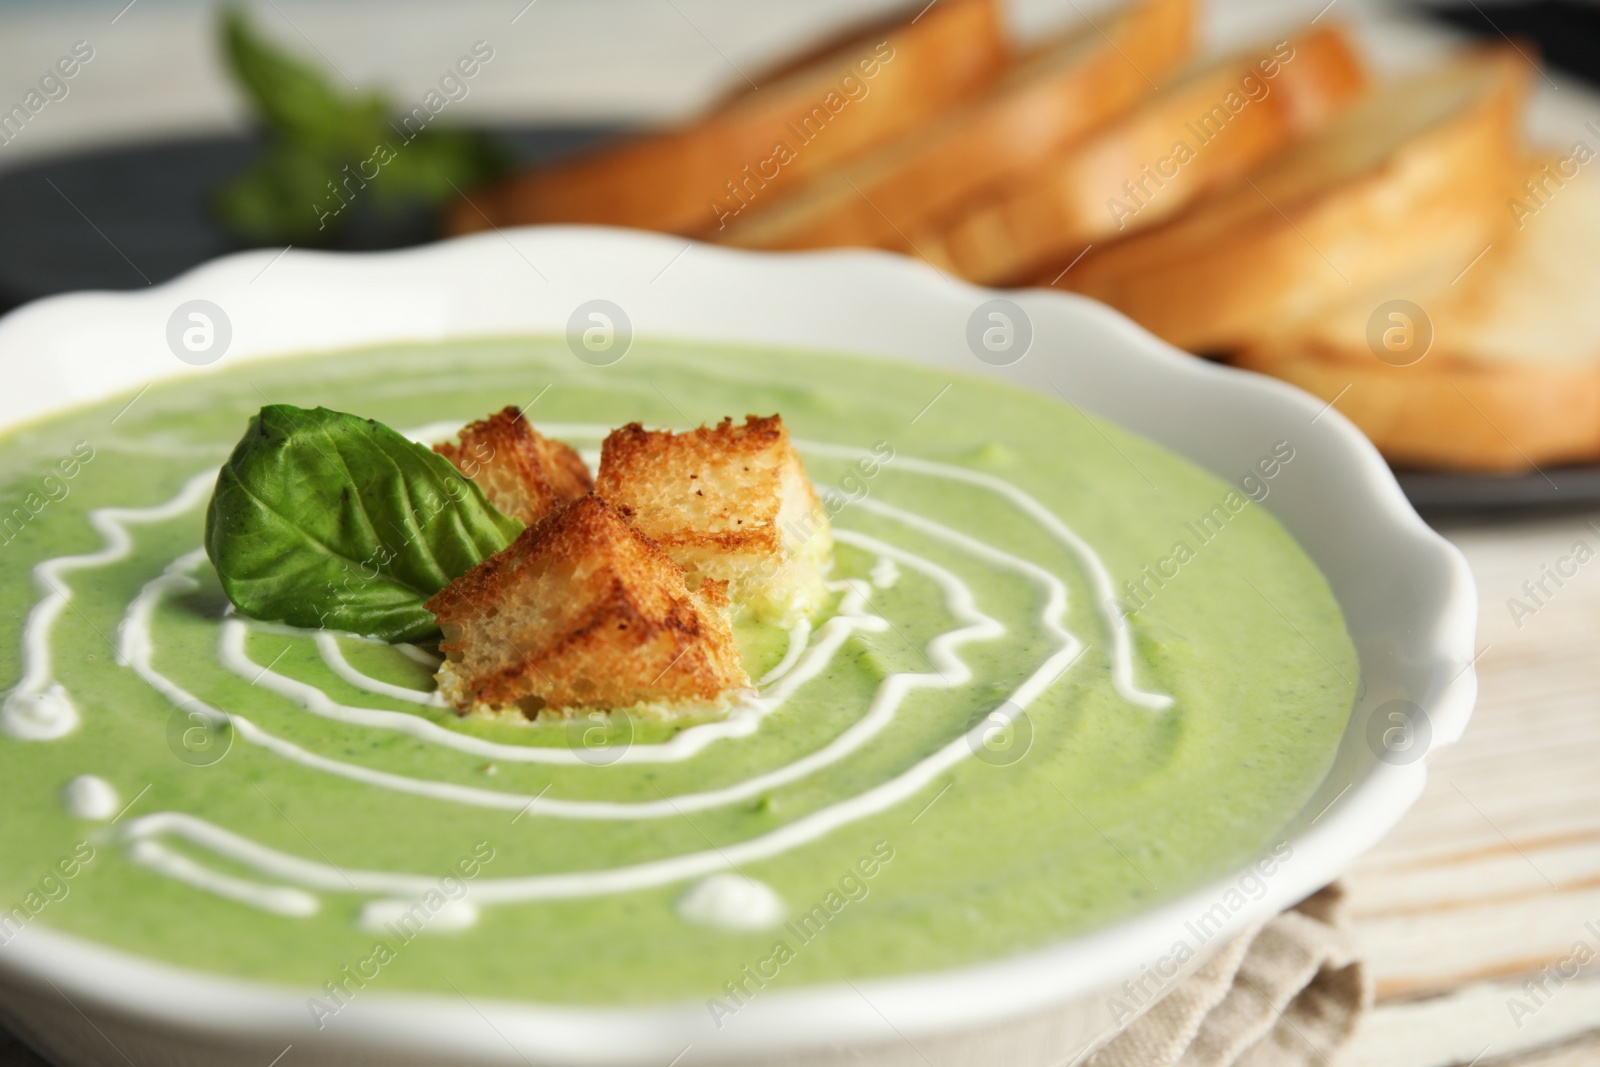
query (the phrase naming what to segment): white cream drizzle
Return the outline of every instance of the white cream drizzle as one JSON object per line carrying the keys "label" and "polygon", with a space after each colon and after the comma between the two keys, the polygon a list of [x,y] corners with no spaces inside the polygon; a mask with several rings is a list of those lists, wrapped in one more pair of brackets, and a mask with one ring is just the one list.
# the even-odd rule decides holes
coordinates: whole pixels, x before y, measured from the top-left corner
{"label": "white cream drizzle", "polygon": [[156,840],[136,839],[129,845],[128,855],[132,860],[161,874],[213,894],[245,904],[270,913],[292,917],[305,917],[316,913],[321,905],[315,896],[293,887],[265,885],[212,870]]}
{"label": "white cream drizzle", "polygon": [[[1105,622],[1110,638],[1110,661],[1113,687],[1126,701],[1151,710],[1164,710],[1172,705],[1172,697],[1140,688],[1135,681],[1132,643],[1125,617],[1113,607],[1116,596],[1114,582],[1098,554],[1075,531],[1029,493],[998,477],[963,467],[897,454],[892,462],[893,469],[952,479],[991,491],[1027,514],[1067,547],[1083,569],[1093,592],[1095,610]],[[540,423],[541,432],[563,439],[603,439],[611,428],[598,424],[570,423]],[[800,452],[855,461],[868,453],[860,447],[796,438],[792,441]],[[461,429],[458,423],[437,422],[406,433],[411,439],[426,442],[451,438]],[[592,464],[594,453],[585,451],[584,456]]]}
{"label": "white cream drizzle", "polygon": [[[324,663],[341,679],[358,688],[395,699],[432,707],[446,708],[447,703],[436,691],[429,692],[397,685],[373,678],[358,670],[348,662],[334,633],[327,631],[303,631],[312,637]],[[230,624],[237,623],[238,619],[229,619]]]}
{"label": "white cream drizzle", "polygon": [[781,678],[791,670],[809,645],[812,629],[810,618],[802,617],[788,629],[786,651],[781,660],[764,674],[756,683],[758,688],[767,686]]}
{"label": "white cream drizzle", "polygon": [[[890,809],[910,799],[979,749],[994,725],[987,717],[901,774],[851,798],[814,811],[764,835],[699,852],[601,870],[482,879],[473,883],[473,897],[480,904],[592,897],[658,887],[768,859],[821,838],[836,829]],[[318,863],[274,850],[197,817],[180,812],[160,812],[134,820],[125,834],[141,840],[168,833],[274,878],[335,892],[353,891],[378,895],[414,895],[424,893],[438,881],[435,875],[367,871]]]}
{"label": "white cream drizzle", "polygon": [[[836,539],[877,554],[871,579],[833,583],[843,594],[839,612],[813,636],[807,627],[792,630],[784,659],[762,679],[762,691],[723,721],[696,726],[659,745],[633,745],[613,764],[687,759],[715,740],[747,736],[797,688],[816,676],[853,632],[886,630],[887,621],[864,610],[875,584],[892,582],[904,564],[942,586],[950,613],[967,624],[936,636],[924,650],[934,672],[893,674],[884,680],[865,715],[823,747],[783,767],[727,787],[658,801],[618,803],[506,794],[451,783],[419,780],[332,760],[269,734],[248,718],[209,706],[154,668],[151,622],[162,597],[198,585],[190,573],[206,558],[202,549],[178,558],[131,601],[121,627],[121,659],[169,700],[233,722],[238,737],[299,764],[384,788],[456,802],[566,818],[623,819],[661,817],[745,800],[840,760],[883,731],[912,690],[967,685],[974,675],[954,649],[969,642],[1004,635],[1005,626],[979,610],[967,584],[937,563],[859,532],[839,529]],[[371,894],[370,917],[393,914],[436,885],[435,876],[338,868],[277,851],[193,815],[162,811],[136,820],[124,829],[134,860],[201,889],[278,914],[311,915],[319,903],[306,889]],[[474,884],[474,899],[486,903],[586,897],[707,878],[682,899],[701,899],[708,914],[736,896],[714,879],[740,864],[770,858],[908,800],[975,751],[994,724],[986,718],[895,777],[760,836],[709,850],[603,870],[482,879]],[[107,541],[101,552],[47,561],[36,568],[36,581],[47,593],[30,614],[24,632],[24,676],[5,703],[5,729],[33,740],[62,735],[60,708],[39,713],[38,705],[54,701],[77,721],[70,699],[50,674],[49,632],[71,595],[55,580],[68,571],[113,563],[130,555],[131,539],[124,524],[160,522],[194,509],[215,481],[214,469],[197,475],[170,501],[149,509],[98,508],[88,519]],[[503,745],[463,736],[412,714],[339,704],[317,688],[256,664],[245,652],[250,624],[234,616],[223,620],[218,648],[225,666],[315,713],[357,725],[399,730],[429,742],[509,762],[582,763],[569,750]],[[1125,700],[1156,711],[1172,700],[1134,684],[1131,643],[1124,620],[1111,609],[1111,578],[1090,546],[1024,491],[990,475],[908,457],[896,457],[896,468],[953,478],[997,492],[1038,521],[1075,555],[1087,575],[1110,634],[1112,683]],[[911,512],[871,499],[858,505],[1043,584],[1047,595],[1040,621],[1060,646],[1012,694],[1006,703],[1024,708],[1077,661],[1087,646],[1064,628],[1066,585],[1042,567]],[[332,634],[316,634],[317,650],[332,671],[351,685],[399,700],[437,706],[434,695],[374,679],[352,667]],[[161,841],[170,835],[292,886],[261,884],[207,869]],[[802,451],[854,459],[859,449],[799,441]],[[603,426],[545,426],[555,436],[599,436],[609,431]],[[403,645],[401,652],[430,667],[438,660],[422,649]],[[429,440],[455,431],[452,424],[413,433]],[[464,908],[454,921],[469,923],[476,910]],[[759,910],[747,892],[746,915]]]}
{"label": "white cream drizzle", "polygon": [[[413,644],[407,643],[399,643],[392,646],[412,660],[425,666],[431,671],[436,671],[442,662],[441,658]],[[362,640],[371,640],[366,637]]]}
{"label": "white cream drizzle", "polygon": [[[238,735],[304,765],[345,777],[409,793],[481,806],[575,819],[609,820],[671,817],[748,800],[838,762],[860,749],[887,727],[910,692],[920,688],[950,689],[969,683],[974,675],[954,649],[975,640],[1000,638],[1007,631],[999,621],[978,610],[970,587],[950,571],[917,555],[855,531],[835,530],[835,539],[896,560],[934,579],[944,590],[948,611],[968,625],[936,636],[924,650],[933,672],[892,674],[882,682],[865,715],[822,748],[784,766],[720,789],[637,802],[582,801],[515,793],[395,775],[330,759],[275,737],[243,715],[213,708],[152,668],[150,622],[160,597],[182,584],[195,582],[186,574],[204,559],[203,553],[182,556],[135,598],[124,621],[122,655],[133,668],[175,701],[229,718]],[[241,677],[296,701],[315,714],[361,725],[386,726],[477,755],[529,762],[532,752],[579,762],[572,750],[505,745],[466,736],[404,713],[339,704],[316,687],[258,666],[245,652],[248,627],[237,617],[225,619],[218,652],[224,664]],[[887,620],[860,612],[872,589],[868,582],[848,578],[840,613],[828,621],[804,658],[771,689],[743,703],[727,720],[697,726],[658,746],[638,745],[625,750],[616,763],[652,748],[666,750],[695,730],[734,726],[749,734],[805,683],[825,669],[851,632],[887,630]],[[1046,663],[1074,661],[1083,645],[1059,624],[1066,607],[1065,588],[1054,576],[999,550],[987,549],[1003,564],[1037,577],[1047,585],[1045,624],[1062,646]],[[1030,680],[1007,698],[1024,708],[1057,674]]]}
{"label": "white cream drizzle", "polygon": [[445,900],[434,910],[424,900],[379,899],[365,903],[357,917],[357,926],[368,933],[383,934],[397,927],[412,935],[426,931],[445,933],[463,930],[475,925],[479,911],[468,900]]}
{"label": "white cream drizzle", "polygon": [[114,787],[105,779],[92,775],[81,775],[69,780],[63,791],[63,799],[69,814],[79,819],[102,821],[112,818],[119,810],[119,797]]}
{"label": "white cream drizzle", "polygon": [[[474,897],[481,903],[577,898],[662,886],[775,856],[907,800],[980,747],[993,725],[987,718],[896,777],[851,798],[817,810],[760,837],[697,853],[604,870],[481,880],[474,885]],[[384,895],[426,893],[433,876],[350,870],[313,862],[272,850],[194,816],[170,812],[146,816],[129,825],[127,834],[141,838],[172,834],[278,879],[332,891],[347,889]],[[939,674],[896,674],[885,680],[867,716],[822,750],[772,774],[794,776],[797,765],[832,762],[848,735],[857,746],[886,725],[894,710],[884,691],[894,686],[897,698],[914,687],[959,684],[971,678],[971,671],[953,652],[952,645],[1005,632],[1003,627],[970,604],[971,592],[946,570],[952,613],[977,619],[971,626],[939,635],[926,650],[937,669],[958,676],[947,681]],[[244,716],[229,716],[239,736],[308,765],[327,768],[354,778],[460,800],[464,789],[447,783],[421,783],[380,772],[338,764],[267,735]],[[1051,589],[1046,599],[1047,626],[1064,644],[1011,695],[1011,702],[1024,707],[1073,663],[1084,647],[1058,623],[1065,606],[1064,593]],[[175,562],[135,600],[144,621],[141,629],[131,607],[124,637],[147,630],[149,617],[169,577],[196,562],[193,553]],[[492,806],[533,810],[575,818],[573,803],[489,794]],[[835,536],[900,558],[910,566],[940,572],[943,568],[854,531],[837,530]],[[663,806],[672,814],[719,794],[744,796],[748,783],[728,790],[677,798]],[[150,670],[148,642],[130,641],[124,651],[131,665],[142,674]],[[177,701],[196,699],[168,680],[151,672],[151,682]],[[625,814],[595,813],[588,817],[638,818],[644,805],[606,805],[606,809],[621,808]],[[851,580],[864,597],[869,583]]]}
{"label": "white cream drizzle", "polygon": [[[218,646],[220,662],[234,673],[291,700],[312,713],[349,724],[393,730],[469,754],[509,762],[585,766],[590,765],[571,749],[504,744],[462,734],[408,713],[340,704],[319,688],[257,664],[246,651],[249,633],[260,625],[232,616],[223,620]],[[784,673],[779,687],[737,705],[725,719],[693,726],[660,743],[632,745],[611,764],[678,762],[693,757],[714,741],[747,736],[798,687],[824,669],[836,650],[855,632],[886,630],[887,622],[865,612],[867,584],[857,582],[844,590],[838,614],[823,625],[817,641],[799,651],[804,661]],[[124,656],[142,675],[149,666],[149,622],[156,603],[172,587],[158,578],[130,605],[128,620],[133,620],[138,606],[137,630],[124,625]],[[520,811],[531,798],[466,787],[445,786],[449,799],[474,803]],[[204,554],[191,553],[170,565],[167,572],[186,575],[204,560]],[[163,678],[164,693],[184,693],[179,702],[198,699]],[[290,754],[301,750],[288,747],[274,750],[308,764],[319,758],[305,752],[303,758]],[[235,714],[232,721],[253,730],[253,725]],[[386,784],[368,775],[350,775],[377,784]],[[414,790],[402,789],[446,796],[432,790]]]}
{"label": "white cream drizzle", "polygon": [[105,539],[102,549],[88,554],[58,557],[39,563],[33,570],[34,582],[44,595],[30,611],[22,635],[23,676],[0,705],[0,729],[20,740],[40,741],[55,740],[72,732],[79,723],[79,714],[65,689],[55,682],[51,668],[50,634],[57,619],[70,603],[71,593],[63,578],[70,572],[110,565],[129,557],[133,544],[127,525],[157,523],[186,513],[205,500],[215,483],[217,468],[212,468],[191,478],[174,498],[152,508],[102,508],[93,510],[86,516],[91,527]]}
{"label": "white cream drizzle", "polygon": [[[1132,642],[1125,617],[1111,606],[1115,604],[1115,586],[1103,562],[1091,546],[1034,497],[1008,482],[990,475],[960,467],[911,457],[895,456],[894,468],[960,481],[987,489],[1005,498],[1035,520],[1070,549],[1085,573],[1093,590],[1095,611],[1106,621],[1111,641],[1110,665],[1114,688],[1126,701],[1151,710],[1164,710],[1173,704],[1172,696],[1142,689],[1135,683]],[[841,458],[857,458],[862,450],[831,444],[796,440],[796,446],[804,451]],[[967,536],[966,543],[989,547]],[[868,498],[860,502],[882,506],[879,502]]]}

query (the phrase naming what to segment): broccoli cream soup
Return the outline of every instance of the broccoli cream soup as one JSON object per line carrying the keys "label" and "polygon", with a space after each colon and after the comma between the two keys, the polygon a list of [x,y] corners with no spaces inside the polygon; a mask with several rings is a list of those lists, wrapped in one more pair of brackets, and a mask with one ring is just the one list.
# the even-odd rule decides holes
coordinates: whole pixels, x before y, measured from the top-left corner
{"label": "broccoli cream soup", "polygon": [[[1260,502],[1294,464],[1294,441],[1261,441],[1261,460],[1231,482],[1047,397],[945,372],[831,354],[639,341],[616,366],[586,366],[559,339],[513,338],[384,348],[248,364],[150,388],[13,431],[0,448],[0,685],[7,686],[0,723],[0,940],[33,923],[153,960],[302,987],[319,1019],[365,988],[599,1004],[719,998],[750,969],[767,989],[956,966],[1031,950],[1136,913],[1270,850],[1327,770],[1353,700],[1359,665],[1326,580]],[[779,412],[832,519],[834,545],[826,599],[809,617],[781,625],[737,620],[734,635],[756,689],[719,719],[675,720],[618,714],[532,722],[458,717],[434,691],[437,648],[255,622],[230,610],[201,542],[215,475],[255,412],[269,402],[350,411],[432,442],[509,403],[593,462],[608,429],[631,421],[671,428]]]}

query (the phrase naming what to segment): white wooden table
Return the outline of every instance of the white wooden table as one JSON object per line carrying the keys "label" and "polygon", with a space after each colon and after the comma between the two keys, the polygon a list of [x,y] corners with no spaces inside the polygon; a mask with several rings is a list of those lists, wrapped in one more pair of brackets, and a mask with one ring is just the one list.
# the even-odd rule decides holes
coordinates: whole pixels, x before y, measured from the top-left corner
{"label": "white wooden table", "polygon": [[[1441,524],[1442,531],[1466,553],[1480,587],[1480,701],[1464,740],[1432,757],[1426,794],[1389,837],[1357,864],[1348,878],[1362,951],[1377,979],[1379,1004],[1339,1067],[1435,1067],[1468,1063],[1550,1067],[1600,1063],[1600,511],[1513,525]],[[1547,578],[1537,605],[1522,586],[1538,580],[1581,541],[1596,555],[1560,587]],[[1531,615],[1507,605],[1512,597],[1535,610]]]}

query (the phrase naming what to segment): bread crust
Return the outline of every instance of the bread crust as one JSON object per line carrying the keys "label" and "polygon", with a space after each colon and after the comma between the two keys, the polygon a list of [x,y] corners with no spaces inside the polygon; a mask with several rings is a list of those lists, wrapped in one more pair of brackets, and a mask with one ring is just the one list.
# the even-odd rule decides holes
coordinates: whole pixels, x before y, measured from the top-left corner
{"label": "bread crust", "polygon": [[456,441],[434,444],[433,450],[445,456],[456,467],[479,485],[497,509],[531,525],[563,504],[589,493],[594,488],[591,475],[579,454],[563,442],[545,438],[537,432],[514,404],[462,428]]}
{"label": "bread crust", "polygon": [[[1506,227],[1505,201],[1521,160],[1519,127],[1529,79],[1526,63],[1509,48],[1480,50],[1436,72],[1398,83],[1329,127],[1327,133],[1253,175],[1251,182],[1206,201],[1171,223],[1089,254],[1062,279],[1062,284],[1112,305],[1173,344],[1197,352],[1228,352],[1290,333],[1357,289],[1439,260],[1465,265]],[[1378,157],[1351,173],[1339,173],[1352,147],[1429,78],[1459,78],[1470,90],[1458,107],[1392,145],[1387,129],[1374,130],[1365,149]]]}
{"label": "bread crust", "polygon": [[635,422],[614,431],[604,440],[595,491],[629,510],[635,524],[685,568],[692,582],[704,578],[727,581],[733,603],[761,614],[790,615],[807,609],[819,599],[820,569],[831,541],[827,520],[780,416],[747,416],[742,426],[729,419],[682,433],[647,429]]}
{"label": "bread crust", "polygon": [[[942,0],[914,18],[860,32],[817,57],[772,76],[758,75],[759,90],[742,91],[689,126],[632,139],[567,162],[522,173],[455,206],[446,224],[452,233],[474,232],[495,225],[588,223],[635,227],[698,237],[717,228],[727,211],[757,213],[777,201],[781,192],[934,118],[955,103],[985,88],[999,75],[1010,55],[996,0]],[[792,156],[774,169],[761,167],[782,143]],[[742,188],[750,204],[743,210],[731,187]],[[840,84],[860,84],[866,89],[858,99]],[[868,78],[862,63],[877,64]]]}
{"label": "bread crust", "polygon": [[1600,454],[1600,365],[1572,366],[1482,365],[1429,357],[1411,367],[1393,367],[1368,356],[1365,362],[1326,358],[1306,352],[1263,359],[1247,351],[1234,358],[1235,365],[1273,375],[1332,403],[1370,438],[1391,462],[1402,465],[1465,471],[1517,471],[1539,466],[1593,459]]}
{"label": "bread crust", "polygon": [[[1600,240],[1600,180],[1557,158],[1530,163],[1519,199],[1507,206],[1536,214],[1507,211],[1506,219],[1523,222],[1467,265],[1456,261],[1387,279],[1288,336],[1269,339],[1238,354],[1236,364],[1281,377],[1333,401],[1396,463],[1466,470],[1512,470],[1600,458],[1600,319],[1591,298],[1600,275],[1591,251]],[[1393,367],[1379,358],[1368,325],[1376,314],[1380,324],[1409,325],[1405,338],[1415,347],[1389,357],[1410,365]],[[1383,317],[1398,309],[1404,320]]]}
{"label": "bread crust", "polygon": [[439,673],[440,690],[461,713],[518,711],[530,718],[582,708],[620,708],[667,704],[690,709],[714,704],[749,685],[726,615],[725,587],[712,581],[690,588],[683,570],[629,522],[626,512],[592,493],[565,505],[522,532],[513,543],[452,583],[427,603],[446,634],[440,648],[447,658]]}
{"label": "bread crust", "polygon": [[820,179],[771,209],[711,234],[717,241],[741,247],[788,249],[860,246],[915,252],[909,236],[935,228],[981,194],[1019,176],[1154,91],[1154,80],[1165,79],[1193,50],[1197,0],[1141,0],[1099,30],[1087,27],[1025,56],[991,92],[892,145]]}
{"label": "bread crust", "polygon": [[[1172,216],[1203,195],[1236,179],[1321,125],[1356,98],[1366,83],[1365,71],[1346,33],[1330,25],[1293,38],[1284,47],[1294,49],[1281,61],[1270,44],[1212,65],[1144,100],[1103,129],[1060,152],[1019,181],[972,206],[941,231],[916,235],[914,242],[922,255],[956,274],[987,285],[1027,281],[1059,259],[1056,272],[1088,246],[1136,233]],[[1245,93],[1246,78],[1266,90],[1258,99]],[[1263,63],[1277,69],[1271,78],[1262,77]]]}

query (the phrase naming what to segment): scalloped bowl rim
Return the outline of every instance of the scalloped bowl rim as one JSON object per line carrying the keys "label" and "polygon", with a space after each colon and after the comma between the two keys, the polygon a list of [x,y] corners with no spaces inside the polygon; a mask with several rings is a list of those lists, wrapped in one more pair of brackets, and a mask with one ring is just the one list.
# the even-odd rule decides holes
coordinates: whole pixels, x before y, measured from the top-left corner
{"label": "scalloped bowl rim", "polygon": [[[1362,687],[1334,769],[1286,834],[1292,851],[1261,895],[1234,914],[1213,943],[1257,923],[1333,879],[1398,821],[1426,784],[1426,759],[1394,766],[1365,751],[1362,715],[1384,694],[1405,696],[1426,711],[1435,749],[1461,737],[1475,698],[1476,591],[1462,555],[1419,520],[1376,450],[1336,409],[1284,384],[1181,354],[1102,304],[1056,291],[995,292],[955,281],[920,263],[879,252],[839,251],[779,255],[733,251],[657,235],[592,227],[546,227],[499,231],[396,252],[361,254],[255,251],[226,256],[145,291],[61,295],[35,302],[0,319],[0,370],[13,385],[0,400],[0,428],[15,425],[161,378],[206,372],[175,361],[164,345],[166,318],[181,301],[203,297],[231,310],[235,344],[223,362],[390,342],[561,330],[572,307],[601,296],[630,309],[636,335],[765,343],[923,360],[1039,388],[1054,370],[1073,373],[1062,394],[1228,477],[1250,451],[1234,437],[1253,429],[1262,442],[1300,421],[1296,465],[1266,501],[1330,576],[1362,655]],[[404,1050],[486,1063],[664,1064],[689,1043],[716,1039],[716,1056],[735,1058],[884,1040],[885,1021],[910,1038],[969,1029],[1088,996],[1166,952],[1187,920],[1206,912],[1237,880],[1238,872],[1102,929],[1021,954],[944,971],[766,992],[742,1008],[738,1025],[716,1034],[699,1000],[634,1007],[575,1007],[372,991],[349,1002],[328,1039],[351,1051]],[[147,960],[34,925],[0,953],[0,976],[17,989],[49,981],[99,1011],[189,1034],[316,1044],[303,989],[215,976]],[[1002,295],[1023,308],[1034,327],[1033,348],[1013,368],[986,367],[965,351],[964,322],[979,304]],[[1360,599],[1361,634],[1345,595]]]}

